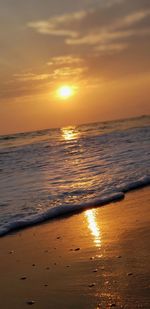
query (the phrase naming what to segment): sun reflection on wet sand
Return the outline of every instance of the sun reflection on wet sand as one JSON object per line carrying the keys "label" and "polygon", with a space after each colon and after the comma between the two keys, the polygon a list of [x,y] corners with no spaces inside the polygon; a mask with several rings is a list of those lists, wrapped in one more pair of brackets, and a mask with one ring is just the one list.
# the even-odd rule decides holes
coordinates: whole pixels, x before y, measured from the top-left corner
{"label": "sun reflection on wet sand", "polygon": [[78,139],[80,134],[79,133],[75,127],[66,127],[61,129],[62,135],[62,137],[65,138],[63,139],[67,141],[76,140]]}
{"label": "sun reflection on wet sand", "polygon": [[94,242],[96,246],[96,247],[100,247],[101,245],[101,234],[100,229],[96,221],[96,209],[91,209],[93,210],[88,210],[85,212],[85,216],[87,220],[88,224],[88,227],[91,233],[94,238]]}

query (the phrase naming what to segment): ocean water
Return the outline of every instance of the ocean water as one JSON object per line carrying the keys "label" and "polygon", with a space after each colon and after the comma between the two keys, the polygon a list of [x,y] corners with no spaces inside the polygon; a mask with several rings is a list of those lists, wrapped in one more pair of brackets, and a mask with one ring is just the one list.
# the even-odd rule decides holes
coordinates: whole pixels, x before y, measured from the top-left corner
{"label": "ocean water", "polygon": [[69,213],[73,213],[94,206],[99,206],[124,197],[125,192],[137,188],[150,184],[150,115],[137,118],[113,121],[56,129],[51,129],[34,132],[4,136],[0,136],[0,236],[4,235],[14,229],[23,227],[37,223]]}

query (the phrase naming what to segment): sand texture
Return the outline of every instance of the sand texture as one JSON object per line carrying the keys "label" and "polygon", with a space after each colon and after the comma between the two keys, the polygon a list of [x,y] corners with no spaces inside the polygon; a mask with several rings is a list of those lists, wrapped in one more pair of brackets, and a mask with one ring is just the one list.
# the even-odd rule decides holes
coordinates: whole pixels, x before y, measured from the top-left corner
{"label": "sand texture", "polygon": [[67,309],[125,308],[130,309],[139,308],[150,309],[150,229],[149,225],[150,213],[150,188],[144,189],[127,194],[124,200],[101,207],[93,209],[65,218],[53,221],[6,236],[0,239],[0,309],[22,309],[30,307],[38,309],[62,308]]}

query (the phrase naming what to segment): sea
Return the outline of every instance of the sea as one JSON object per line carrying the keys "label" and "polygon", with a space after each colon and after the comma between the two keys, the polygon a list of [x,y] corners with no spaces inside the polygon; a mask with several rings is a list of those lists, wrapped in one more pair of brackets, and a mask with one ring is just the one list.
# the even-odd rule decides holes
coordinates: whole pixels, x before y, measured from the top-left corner
{"label": "sea", "polygon": [[123,198],[128,191],[146,186],[150,184],[150,116],[143,116],[136,118],[110,121],[72,126],[55,129],[49,129],[32,132],[0,136],[0,237],[14,230],[19,229],[69,214],[73,214],[80,211],[94,207],[98,207],[109,204],[109,203]]}

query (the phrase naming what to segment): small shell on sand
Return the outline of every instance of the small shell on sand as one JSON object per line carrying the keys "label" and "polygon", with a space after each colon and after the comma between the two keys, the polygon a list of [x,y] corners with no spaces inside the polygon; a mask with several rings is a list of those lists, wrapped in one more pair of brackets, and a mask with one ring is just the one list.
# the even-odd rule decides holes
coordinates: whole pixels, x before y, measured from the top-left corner
{"label": "small shell on sand", "polygon": [[19,279],[21,280],[26,280],[27,278],[28,277],[24,276]]}
{"label": "small shell on sand", "polygon": [[29,305],[31,305],[35,304],[35,301],[31,300],[29,301],[27,301],[28,306]]}
{"label": "small shell on sand", "polygon": [[94,283],[92,283],[87,286],[90,287],[90,288],[95,286],[97,284]]}
{"label": "small shell on sand", "polygon": [[96,273],[98,270],[99,269],[94,269],[92,272]]}
{"label": "small shell on sand", "polygon": [[10,253],[8,254],[13,254],[15,252],[12,250],[8,252]]}
{"label": "small shell on sand", "polygon": [[131,272],[126,275],[128,276],[132,276],[134,274]]}

